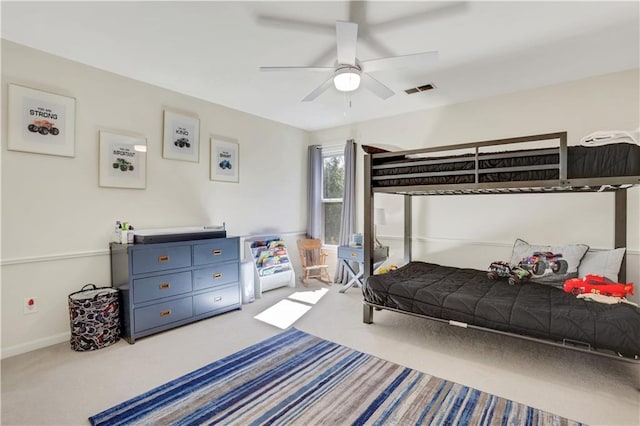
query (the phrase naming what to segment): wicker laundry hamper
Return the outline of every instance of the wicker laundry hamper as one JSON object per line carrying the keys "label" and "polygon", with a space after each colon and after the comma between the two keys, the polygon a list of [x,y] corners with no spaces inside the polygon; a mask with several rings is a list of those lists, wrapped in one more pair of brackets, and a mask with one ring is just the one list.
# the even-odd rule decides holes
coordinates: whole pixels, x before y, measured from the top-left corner
{"label": "wicker laundry hamper", "polygon": [[69,295],[68,299],[70,319],[71,336],[70,343],[73,350],[78,351],[87,351],[99,349],[115,343],[120,339],[120,324],[118,290],[111,287],[97,287],[93,284],[87,284],[80,290]]}

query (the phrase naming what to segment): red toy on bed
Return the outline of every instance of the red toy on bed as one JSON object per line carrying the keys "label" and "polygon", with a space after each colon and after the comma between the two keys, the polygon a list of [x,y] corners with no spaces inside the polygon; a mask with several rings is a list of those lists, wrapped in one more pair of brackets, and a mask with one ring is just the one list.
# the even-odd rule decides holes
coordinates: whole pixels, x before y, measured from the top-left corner
{"label": "red toy on bed", "polygon": [[617,297],[624,297],[629,294],[633,295],[633,283],[624,284],[614,282],[604,277],[596,275],[588,275],[582,278],[574,278],[566,280],[563,287],[565,292],[571,293],[576,295],[586,293],[601,294],[601,295]]}

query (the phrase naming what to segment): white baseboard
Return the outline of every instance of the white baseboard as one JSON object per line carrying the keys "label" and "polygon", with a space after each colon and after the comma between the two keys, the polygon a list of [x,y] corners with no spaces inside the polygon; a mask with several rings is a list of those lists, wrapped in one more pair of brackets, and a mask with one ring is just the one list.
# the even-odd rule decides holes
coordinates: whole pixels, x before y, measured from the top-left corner
{"label": "white baseboard", "polygon": [[3,347],[1,358],[3,359],[18,355],[42,348],[69,341],[71,336],[71,332],[65,332],[21,344],[8,347]]}

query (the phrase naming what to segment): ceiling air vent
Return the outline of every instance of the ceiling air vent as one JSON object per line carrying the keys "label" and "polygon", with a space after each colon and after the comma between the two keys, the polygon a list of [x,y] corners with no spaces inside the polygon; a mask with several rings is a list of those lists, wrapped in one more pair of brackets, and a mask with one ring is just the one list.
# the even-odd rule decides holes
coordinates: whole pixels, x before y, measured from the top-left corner
{"label": "ceiling air vent", "polygon": [[437,87],[434,84],[430,83],[418,87],[407,89],[404,91],[408,94],[412,94],[420,92],[422,92],[434,89]]}

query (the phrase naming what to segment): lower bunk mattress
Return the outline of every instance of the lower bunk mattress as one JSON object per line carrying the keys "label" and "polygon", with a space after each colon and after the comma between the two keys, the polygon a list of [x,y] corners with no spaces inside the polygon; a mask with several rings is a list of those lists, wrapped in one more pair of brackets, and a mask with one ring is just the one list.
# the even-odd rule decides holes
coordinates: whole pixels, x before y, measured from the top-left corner
{"label": "lower bunk mattress", "polygon": [[609,305],[581,299],[552,286],[530,282],[518,285],[509,285],[506,280],[493,280],[488,278],[485,271],[451,267],[422,262],[413,262],[386,274],[370,276],[363,288],[365,301],[372,304],[420,315],[461,322],[471,325],[561,343],[565,340],[591,345],[594,349],[612,351],[629,358],[640,356],[640,308],[624,303]]}

